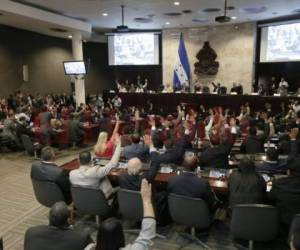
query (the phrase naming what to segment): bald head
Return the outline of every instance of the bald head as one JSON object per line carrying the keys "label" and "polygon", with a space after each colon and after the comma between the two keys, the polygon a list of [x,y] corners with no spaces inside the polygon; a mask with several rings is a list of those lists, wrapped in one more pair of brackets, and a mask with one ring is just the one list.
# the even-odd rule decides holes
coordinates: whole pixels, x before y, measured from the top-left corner
{"label": "bald head", "polygon": [[133,158],[128,161],[128,174],[131,175],[138,175],[140,173],[142,166],[142,161],[141,163],[140,159],[136,158]]}
{"label": "bald head", "polygon": [[187,154],[185,155],[183,165],[186,171],[193,172],[197,168],[198,164],[198,160],[197,156],[193,153],[189,154]]}

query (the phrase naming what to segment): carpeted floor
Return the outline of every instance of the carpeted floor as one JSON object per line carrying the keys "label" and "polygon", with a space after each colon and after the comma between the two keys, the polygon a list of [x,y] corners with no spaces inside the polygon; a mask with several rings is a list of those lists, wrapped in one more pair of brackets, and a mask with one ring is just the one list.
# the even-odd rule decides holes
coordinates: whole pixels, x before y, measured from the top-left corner
{"label": "carpeted floor", "polygon": [[[2,237],[4,241],[4,250],[19,250],[23,249],[23,240],[26,229],[36,225],[47,224],[48,209],[39,205],[35,199],[30,178],[30,169],[33,159],[28,157],[23,153],[15,153],[11,154],[4,154],[0,155],[0,238]],[[195,244],[191,244],[186,240],[179,236],[178,231],[184,230],[176,225],[172,225],[166,228],[160,228],[159,231],[168,237],[165,239],[155,239],[152,249],[161,249],[165,250],[170,249],[175,250],[184,249],[186,250],[205,249],[200,246]],[[217,223],[212,228],[208,238],[203,240],[209,245],[210,249],[217,250],[223,250],[244,249],[235,247],[230,237],[228,223]],[[60,151],[58,156],[57,163],[60,164],[69,161],[78,155],[79,150],[72,150],[68,151]],[[95,239],[95,229],[85,224],[82,220],[77,220],[75,226],[93,232],[92,235]],[[274,246],[260,246],[255,249],[282,249],[282,247]],[[127,241],[129,242],[135,239],[135,235],[126,235]]]}

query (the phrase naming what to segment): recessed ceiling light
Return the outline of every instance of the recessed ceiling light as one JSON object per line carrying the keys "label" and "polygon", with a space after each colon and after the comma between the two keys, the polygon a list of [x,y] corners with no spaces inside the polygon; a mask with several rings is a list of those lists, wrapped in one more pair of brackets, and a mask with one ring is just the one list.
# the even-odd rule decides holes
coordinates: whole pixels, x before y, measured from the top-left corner
{"label": "recessed ceiling light", "polygon": [[175,6],[179,6],[180,4],[180,2],[176,1],[174,3]]}
{"label": "recessed ceiling light", "polygon": [[238,18],[234,16],[230,18],[234,20]]}
{"label": "recessed ceiling light", "polygon": [[68,35],[68,39],[69,37],[71,40],[72,36],[73,35]]}
{"label": "recessed ceiling light", "polygon": [[103,18],[104,17],[108,16],[108,13],[102,13]]}
{"label": "recessed ceiling light", "polygon": [[170,25],[170,22],[167,22],[164,24],[169,25]]}

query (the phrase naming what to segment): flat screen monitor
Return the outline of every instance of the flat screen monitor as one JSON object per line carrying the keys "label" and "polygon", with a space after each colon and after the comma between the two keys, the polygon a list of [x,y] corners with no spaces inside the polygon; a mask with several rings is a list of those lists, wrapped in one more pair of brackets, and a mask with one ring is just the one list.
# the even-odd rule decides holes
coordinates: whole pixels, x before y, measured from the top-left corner
{"label": "flat screen monitor", "polygon": [[155,33],[147,32],[142,33],[117,33],[108,35],[109,59],[109,65],[159,65],[159,34]]}
{"label": "flat screen monitor", "polygon": [[63,62],[65,74],[68,75],[85,75],[87,73],[86,70],[86,66],[84,61],[65,61],[67,62]]}

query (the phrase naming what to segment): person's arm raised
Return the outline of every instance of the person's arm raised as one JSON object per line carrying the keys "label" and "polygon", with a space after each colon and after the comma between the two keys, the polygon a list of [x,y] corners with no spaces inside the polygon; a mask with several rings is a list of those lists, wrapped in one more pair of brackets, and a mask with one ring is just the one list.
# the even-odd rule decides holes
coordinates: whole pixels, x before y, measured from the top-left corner
{"label": "person's arm raised", "polygon": [[118,133],[120,122],[119,117],[116,113],[115,117],[116,119],[116,123],[110,140],[113,142],[114,142]]}
{"label": "person's arm raised", "polygon": [[155,218],[154,209],[153,210],[152,199],[152,185],[148,183],[149,182],[145,179],[143,179],[142,182],[141,186],[141,190],[140,190],[142,198],[144,211],[144,218]]}

